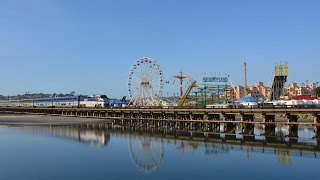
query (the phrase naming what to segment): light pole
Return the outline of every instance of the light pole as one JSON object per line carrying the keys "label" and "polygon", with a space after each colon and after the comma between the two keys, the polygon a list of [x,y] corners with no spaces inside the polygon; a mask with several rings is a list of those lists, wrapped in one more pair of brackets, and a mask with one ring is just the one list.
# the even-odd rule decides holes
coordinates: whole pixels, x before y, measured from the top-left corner
{"label": "light pole", "polygon": [[110,89],[110,95],[107,96],[110,97],[112,96],[112,89]]}
{"label": "light pole", "polygon": [[[316,82],[316,84],[315,91],[316,91],[319,86],[319,82]],[[316,97],[318,100],[318,92],[315,92],[316,93]]]}

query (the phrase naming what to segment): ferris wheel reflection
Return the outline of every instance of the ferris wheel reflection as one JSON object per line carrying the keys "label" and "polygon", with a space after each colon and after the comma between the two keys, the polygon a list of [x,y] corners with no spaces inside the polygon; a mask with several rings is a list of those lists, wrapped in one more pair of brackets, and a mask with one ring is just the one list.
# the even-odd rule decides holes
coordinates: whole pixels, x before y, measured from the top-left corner
{"label": "ferris wheel reflection", "polygon": [[129,141],[129,150],[130,156],[134,164],[140,171],[147,172],[147,173],[152,172],[158,169],[160,166],[163,160],[164,156],[164,150],[163,143],[160,141],[155,141],[150,138],[151,137],[141,136],[130,136]]}

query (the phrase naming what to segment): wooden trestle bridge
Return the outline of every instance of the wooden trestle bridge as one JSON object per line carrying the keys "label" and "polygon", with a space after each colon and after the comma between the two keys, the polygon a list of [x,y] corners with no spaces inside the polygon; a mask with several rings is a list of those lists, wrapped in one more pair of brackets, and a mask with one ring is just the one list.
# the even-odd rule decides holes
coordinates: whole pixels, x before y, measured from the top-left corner
{"label": "wooden trestle bridge", "polygon": [[256,123],[269,124],[280,122],[278,119],[281,117],[281,122],[288,124],[304,124],[320,126],[320,108],[252,108],[208,109],[188,109],[166,108],[107,108],[109,109],[102,108],[97,109],[89,108],[51,108],[29,107],[0,107],[0,113],[20,113],[35,114],[78,117],[107,119],[112,120],[114,124],[121,125],[129,125],[133,126],[138,125],[146,125],[156,127],[166,125],[174,127],[192,127],[197,126],[206,127],[210,127],[217,123],[245,123],[252,124]]}

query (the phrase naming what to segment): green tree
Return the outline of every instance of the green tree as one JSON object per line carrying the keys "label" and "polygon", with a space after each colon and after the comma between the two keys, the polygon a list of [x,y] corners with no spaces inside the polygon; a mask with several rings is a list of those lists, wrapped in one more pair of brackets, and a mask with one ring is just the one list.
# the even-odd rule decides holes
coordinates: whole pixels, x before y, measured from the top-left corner
{"label": "green tree", "polygon": [[320,86],[315,89],[315,94],[316,92],[317,97],[320,97]]}
{"label": "green tree", "polygon": [[75,94],[75,91],[71,91],[70,95],[71,94],[73,96],[75,96],[76,92]]}

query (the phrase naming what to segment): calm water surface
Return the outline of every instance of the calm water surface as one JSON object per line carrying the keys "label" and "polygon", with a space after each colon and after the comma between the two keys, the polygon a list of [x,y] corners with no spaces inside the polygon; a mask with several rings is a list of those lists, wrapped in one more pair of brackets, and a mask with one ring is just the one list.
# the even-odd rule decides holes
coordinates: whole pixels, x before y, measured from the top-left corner
{"label": "calm water surface", "polygon": [[[12,127],[0,126],[0,180],[13,179],[17,180],[22,179],[50,179],[54,180],[61,179],[99,179],[103,180],[110,179],[193,179],[289,179],[320,179],[319,171],[320,163],[320,152],[317,139],[313,127],[299,127],[297,131],[293,133],[286,127],[278,127],[270,133],[265,132],[258,128],[254,128],[251,133],[243,134],[234,129],[235,135],[223,131],[219,134],[212,135],[213,139],[193,138],[168,134],[154,133],[147,131],[130,131],[119,128],[101,128],[97,129],[80,127]],[[189,131],[185,134],[194,134]],[[295,134],[292,139],[290,134]],[[269,134],[270,138],[264,135]]]}

